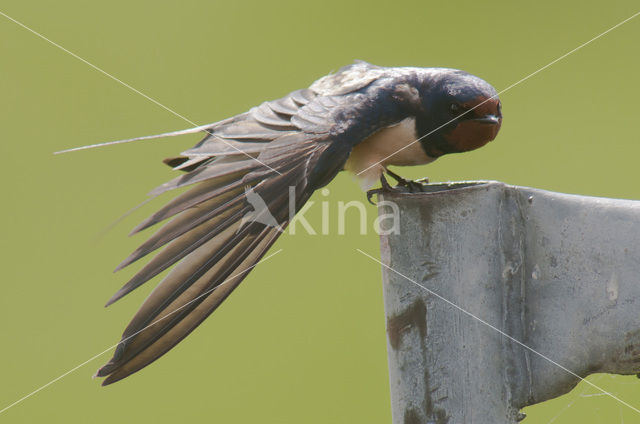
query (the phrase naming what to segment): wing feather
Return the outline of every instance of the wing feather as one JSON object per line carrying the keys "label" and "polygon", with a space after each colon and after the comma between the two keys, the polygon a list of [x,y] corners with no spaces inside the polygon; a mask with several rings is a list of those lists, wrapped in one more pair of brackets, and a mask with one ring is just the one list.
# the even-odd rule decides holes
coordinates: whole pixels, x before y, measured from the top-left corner
{"label": "wing feather", "polygon": [[[283,98],[265,103],[243,114],[203,127],[207,134],[198,144],[178,157],[167,160],[168,164],[186,173],[156,188],[149,195],[156,196],[175,189],[193,185],[135,228],[133,234],[168,219],[161,228],[119,265],[118,270],[160,248],[165,247],[113,296],[109,305],[170,267],[174,267],[151,293],[127,326],[111,360],[98,371],[97,376],[106,377],[102,384],[111,384],[141,369],[167,352],[191,332],[226,299],[260,260],[288,224],[290,209],[299,210],[315,190],[327,183],[342,169],[353,146],[377,129],[371,125],[359,125],[353,117],[362,112],[362,94],[353,92],[369,85],[379,74],[378,68],[360,64],[314,84],[311,89],[298,90]],[[257,208],[250,199],[249,193],[255,193],[263,200],[274,223],[258,219],[246,220]],[[378,118],[375,109],[366,118],[382,128],[390,123]],[[333,87],[336,82],[345,81],[348,88]],[[294,197],[289,197],[292,186]]]}
{"label": "wing feather", "polygon": [[172,190],[194,184],[203,181],[226,176],[233,178],[239,177],[256,168],[262,166],[253,159],[244,159],[233,161],[216,161],[207,166],[200,167],[188,173],[174,179],[158,187],[149,193],[150,196],[156,196],[166,192]]}
{"label": "wing feather", "polygon": [[[236,187],[220,196],[215,196],[179,213],[125,262],[123,266],[141,257],[165,243],[170,243],[111,299],[112,303],[171,265],[177,264],[146,300],[123,334],[123,338],[111,361],[99,370],[97,376],[108,376],[102,384],[110,384],[149,364],[165,353],[186,336],[225,299],[264,254],[289,221],[289,185],[296,188],[295,207],[299,208],[313,192],[307,178],[310,163],[318,160],[330,144],[317,142],[317,136],[298,135],[273,142],[269,153],[261,156],[270,166],[276,167],[280,174],[264,168],[258,168],[244,174],[243,178],[226,183]],[[245,181],[257,181],[252,188],[263,199],[279,225],[272,227],[257,221],[242,224],[242,218],[252,210],[245,194]],[[188,202],[203,195],[206,190],[197,188],[186,198]],[[217,186],[213,182],[205,181],[209,188]]]}
{"label": "wing feather", "polygon": [[[243,184],[242,180],[234,179],[233,175],[203,182],[175,198],[159,210],[145,220],[131,231],[131,235],[150,227],[183,211],[191,208],[207,200],[224,194],[239,187]],[[251,184],[251,180],[245,183]]]}
{"label": "wing feather", "polygon": [[[128,360],[112,371],[108,369],[97,375],[102,376],[110,371],[108,377],[103,381],[103,385],[111,384],[139,370],[159,358],[182,340],[213,312],[231,293],[240,283],[252,265],[256,264],[275,240],[278,231],[273,229],[268,231],[266,236],[262,236],[255,245],[246,250],[250,253],[234,268],[241,271],[232,275],[208,293],[204,289],[210,287],[211,283],[201,288],[197,293],[202,293],[200,302],[193,302],[195,306],[190,308],[189,313],[173,325],[158,330],[158,336],[150,343],[146,343],[143,348]],[[145,334],[149,328],[138,334]],[[159,327],[162,321],[156,321]]]}

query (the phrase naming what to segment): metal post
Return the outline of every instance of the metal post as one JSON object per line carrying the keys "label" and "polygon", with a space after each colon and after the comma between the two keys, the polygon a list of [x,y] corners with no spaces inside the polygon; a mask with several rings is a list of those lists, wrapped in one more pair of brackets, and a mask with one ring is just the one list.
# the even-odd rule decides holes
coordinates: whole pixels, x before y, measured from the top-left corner
{"label": "metal post", "polygon": [[[515,423],[524,417],[518,410],[522,408],[569,392],[579,381],[570,371],[582,377],[597,372],[632,374],[640,372],[640,201],[615,200],[562,194],[493,182],[430,184],[428,194],[387,194],[380,200],[396,202],[400,209],[399,233],[381,236],[383,275],[393,420],[394,424],[443,423]],[[381,201],[380,214],[390,212]],[[500,331],[529,347],[531,351],[504,335]]]}

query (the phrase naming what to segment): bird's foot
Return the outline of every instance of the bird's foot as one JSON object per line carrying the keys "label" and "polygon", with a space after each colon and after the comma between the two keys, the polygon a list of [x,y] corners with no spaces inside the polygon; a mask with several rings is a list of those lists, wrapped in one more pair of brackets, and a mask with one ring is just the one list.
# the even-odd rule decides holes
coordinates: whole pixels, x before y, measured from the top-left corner
{"label": "bird's foot", "polygon": [[398,183],[395,187],[391,187],[384,175],[380,176],[381,187],[367,191],[367,200],[373,205],[375,205],[372,200],[373,195],[376,195],[393,192],[402,193],[414,193],[423,192],[425,186],[429,181],[426,177],[419,180],[407,180],[390,171],[386,171],[390,176],[395,179]]}
{"label": "bird's foot", "polygon": [[383,174],[380,177],[381,188],[373,189],[367,191],[367,199],[372,205],[376,205],[371,199],[373,195],[378,195],[382,193],[396,192],[401,191],[399,188],[395,188],[390,186],[390,185],[386,179]]}
{"label": "bird's foot", "polygon": [[396,188],[402,187],[406,190],[396,190],[399,191],[403,191],[413,193],[423,192],[425,185],[429,183],[428,178],[422,178],[418,180],[408,180],[398,175],[391,171],[387,170],[386,173],[397,181],[398,184]]}

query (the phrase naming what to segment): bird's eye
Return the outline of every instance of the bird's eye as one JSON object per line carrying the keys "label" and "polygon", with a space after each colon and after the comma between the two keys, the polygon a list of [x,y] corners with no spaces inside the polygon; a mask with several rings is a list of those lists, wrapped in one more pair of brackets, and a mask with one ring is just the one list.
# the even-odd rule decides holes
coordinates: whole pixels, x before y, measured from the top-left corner
{"label": "bird's eye", "polygon": [[497,107],[497,113],[500,117],[501,115],[501,102],[498,102]]}
{"label": "bird's eye", "polygon": [[450,112],[455,115],[459,113],[462,109],[462,108],[459,104],[455,103],[451,103],[449,107]]}

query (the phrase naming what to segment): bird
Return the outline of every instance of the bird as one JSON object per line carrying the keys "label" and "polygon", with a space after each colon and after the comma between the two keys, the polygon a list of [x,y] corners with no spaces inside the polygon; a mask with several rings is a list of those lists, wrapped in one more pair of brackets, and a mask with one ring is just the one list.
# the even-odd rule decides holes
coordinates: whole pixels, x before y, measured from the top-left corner
{"label": "bird", "polygon": [[[315,81],[307,88],[294,91],[282,98],[262,103],[246,112],[218,122],[184,130],[126,140],[130,141],[203,132],[205,137],[192,148],[163,162],[182,173],[149,193],[151,197],[189,186],[188,190],[178,195],[132,230],[132,235],[168,219],[163,226],[119,265],[117,271],[160,249],[108,302],[108,306],[167,269],[173,267],[145,300],[124,331],[111,359],[96,372],[103,385],[114,383],[142,369],[166,353],[186,337],[224,301],[263,257],[292,218],[316,190],[325,186],[342,170],[354,173],[363,189],[370,189],[379,181],[384,191],[405,188],[419,190],[420,184],[403,178],[389,170],[388,166],[407,166],[427,164],[444,155],[474,150],[495,139],[502,124],[501,102],[495,89],[481,78],[460,70],[448,68],[384,67],[357,61]],[[385,173],[398,181],[395,189],[386,181]],[[255,219],[262,212],[267,212],[267,218]]]}

